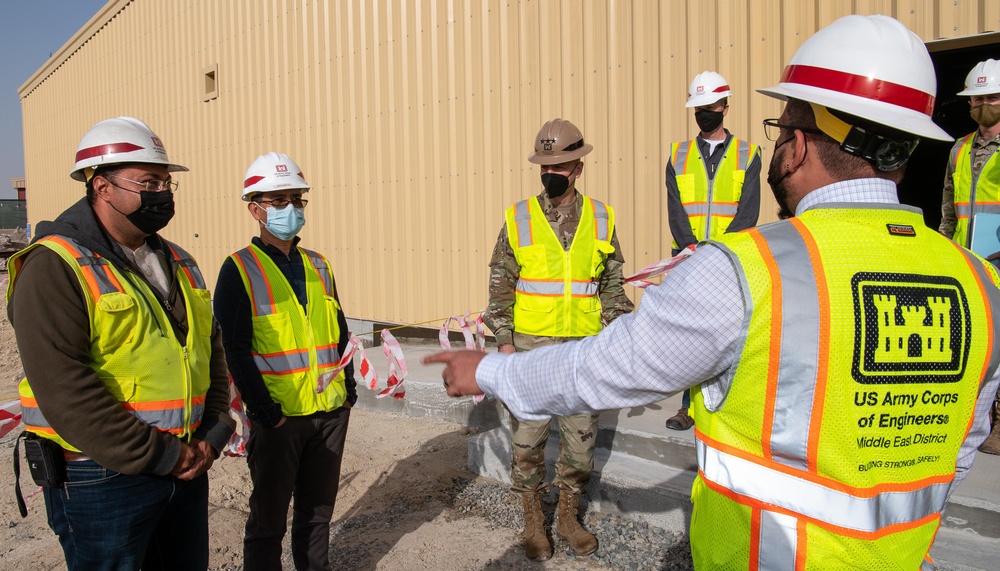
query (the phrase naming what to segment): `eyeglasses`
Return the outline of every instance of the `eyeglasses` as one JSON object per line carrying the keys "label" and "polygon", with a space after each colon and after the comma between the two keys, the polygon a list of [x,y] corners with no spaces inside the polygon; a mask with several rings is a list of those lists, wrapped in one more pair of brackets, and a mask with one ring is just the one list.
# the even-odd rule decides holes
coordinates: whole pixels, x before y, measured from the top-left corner
{"label": "eyeglasses", "polygon": [[277,197],[269,200],[261,199],[253,201],[259,204],[266,204],[274,207],[278,209],[284,209],[288,204],[292,204],[295,208],[303,208],[307,206],[308,200],[300,197],[289,200],[281,197]]}
{"label": "eyeglasses", "polygon": [[766,119],[762,121],[766,137],[769,141],[776,142],[780,136],[780,129],[797,130],[807,133],[820,135],[824,134],[821,130],[782,124],[778,123],[778,119]]}
{"label": "eyeglasses", "polygon": [[[178,182],[168,180],[164,181],[158,180],[154,180],[143,182],[136,181],[122,177],[118,175],[107,173],[102,173],[101,176],[107,179],[112,178],[120,179],[143,187],[140,191],[155,192],[168,191],[172,193],[177,191],[179,185]],[[112,182],[115,187],[132,192],[136,192],[135,190],[124,188]]]}

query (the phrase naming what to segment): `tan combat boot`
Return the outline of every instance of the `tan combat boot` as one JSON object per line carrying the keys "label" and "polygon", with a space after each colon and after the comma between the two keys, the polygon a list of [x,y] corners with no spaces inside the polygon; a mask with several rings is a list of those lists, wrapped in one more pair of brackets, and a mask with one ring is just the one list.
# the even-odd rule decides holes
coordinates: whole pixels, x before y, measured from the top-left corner
{"label": "tan combat boot", "polygon": [[545,532],[544,525],[544,516],[541,505],[541,492],[523,492],[522,496],[524,511],[525,528],[523,534],[525,555],[530,560],[546,560],[552,557],[552,549]]}
{"label": "tan combat boot", "polygon": [[998,419],[998,406],[995,404],[991,415],[993,423],[991,432],[989,435],[979,448],[981,452],[993,455],[1000,455],[1000,419]]}
{"label": "tan combat boot", "polygon": [[598,544],[595,536],[583,528],[578,521],[577,515],[580,495],[566,490],[561,490],[559,499],[556,531],[558,535],[568,542],[573,552],[577,555],[587,555],[597,550]]}

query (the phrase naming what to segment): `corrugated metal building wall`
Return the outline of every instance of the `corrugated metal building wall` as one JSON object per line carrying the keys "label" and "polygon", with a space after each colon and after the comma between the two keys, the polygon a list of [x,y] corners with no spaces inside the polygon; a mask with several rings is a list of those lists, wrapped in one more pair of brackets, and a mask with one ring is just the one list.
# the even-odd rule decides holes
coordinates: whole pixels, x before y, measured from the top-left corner
{"label": "corrugated metal building wall", "polygon": [[[697,131],[691,111],[684,108],[688,83],[700,70],[719,70],[735,89],[726,125],[734,134],[767,146],[759,123],[780,113],[780,103],[752,91],[776,83],[787,59],[811,33],[843,15],[884,13],[898,18],[926,40],[962,36],[1000,29],[1000,2],[973,0],[333,0],[112,0],[20,88],[31,223],[52,218],[84,194],[84,188],[68,178],[79,137],[96,121],[121,114],[143,118],[164,140],[171,159],[192,169],[179,175],[178,214],[163,234],[192,251],[212,284],[223,258],[246,243],[257,230],[239,197],[244,170],[257,155],[275,149],[299,161],[312,185],[303,242],[331,257],[348,315],[358,319],[400,323],[423,322],[485,306],[487,265],[506,205],[540,191],[537,167],[525,161],[542,122],[558,116],[574,121],[594,146],[579,188],[616,207],[619,235],[630,272],[669,254],[670,235],[666,225],[663,169],[670,142],[691,138]],[[774,220],[775,205],[763,181],[761,222]],[[771,155],[765,147],[764,172]]]}

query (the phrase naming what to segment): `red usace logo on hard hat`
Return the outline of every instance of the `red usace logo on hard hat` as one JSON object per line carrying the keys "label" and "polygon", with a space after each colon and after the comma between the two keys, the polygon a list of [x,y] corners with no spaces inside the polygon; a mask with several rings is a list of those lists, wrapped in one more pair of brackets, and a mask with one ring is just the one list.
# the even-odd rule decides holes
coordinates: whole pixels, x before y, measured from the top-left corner
{"label": "red usace logo on hard hat", "polygon": [[987,77],[985,76],[979,76],[977,79],[977,84],[983,84],[987,83]]}
{"label": "red usace logo on hard hat", "polygon": [[288,168],[287,165],[281,164],[277,164],[276,167],[276,172],[288,172]]}
{"label": "red usace logo on hard hat", "polygon": [[163,145],[161,141],[158,137],[152,135],[151,139],[155,147],[163,149]]}
{"label": "red usace logo on hard hat", "polygon": [[696,91],[697,94],[702,94],[704,91],[704,86],[697,86]]}

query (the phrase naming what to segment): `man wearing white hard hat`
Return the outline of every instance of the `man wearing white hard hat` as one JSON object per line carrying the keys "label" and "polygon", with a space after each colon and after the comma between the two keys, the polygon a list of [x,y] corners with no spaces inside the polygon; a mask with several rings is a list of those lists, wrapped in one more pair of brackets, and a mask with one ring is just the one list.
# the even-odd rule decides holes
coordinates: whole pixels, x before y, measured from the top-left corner
{"label": "man wearing white hard hat", "polygon": [[[718,238],[727,232],[736,232],[755,226],[759,216],[761,160],[759,146],[735,137],[724,127],[724,120],[729,110],[730,85],[721,74],[705,70],[693,79],[685,107],[694,109],[694,115],[700,131],[696,138],[688,141],[673,143],[666,167],[667,211],[670,230],[673,237],[673,254],[702,240]],[[690,429],[695,423],[688,412],[690,404],[690,390],[684,390],[682,404],[676,415],[666,420],[666,428],[681,431]]]}
{"label": "man wearing white hard hat", "polygon": [[486,356],[472,352],[439,353],[424,360],[447,364],[442,374],[450,396],[485,393],[502,400],[518,418],[638,406],[657,401],[670,392],[691,386],[699,472],[692,489],[691,548],[696,569],[933,569],[928,555],[949,496],[963,479],[988,431],[987,413],[1000,381],[996,313],[1000,308],[1000,279],[993,267],[926,226],[919,210],[898,203],[896,184],[919,138],[950,139],[932,120],[936,81],[932,62],[921,39],[890,17],[853,15],[839,19],[806,40],[786,66],[778,85],[760,92],[787,101],[780,118],[764,122],[775,147],[767,179],[778,202],[791,218],[706,242],[646,294],[637,312],[620,318],[597,336],[534,353]]}
{"label": "man wearing white hard hat", "polygon": [[[1000,146],[1000,61],[989,59],[977,64],[967,75],[964,88],[956,95],[969,97],[970,115],[979,126],[977,130],[956,141],[949,156],[942,195],[942,218],[939,231],[965,247],[974,247],[971,232],[977,221],[985,227],[996,228],[997,224],[984,220],[990,215],[1000,215],[1000,155],[997,151]],[[990,435],[979,449],[984,452],[1000,456],[1000,393],[992,413],[993,428]],[[979,213],[986,213],[987,217],[976,218]],[[994,252],[979,252],[985,256]],[[990,255],[989,260],[1000,256]]]}
{"label": "man wearing white hard hat", "polygon": [[[244,178],[242,197],[260,233],[248,246],[232,254],[222,265],[216,287],[215,312],[220,324],[230,372],[251,422],[246,456],[253,485],[244,541],[244,570],[281,570],[282,545],[290,500],[294,497],[291,537],[292,556],[296,570],[330,570],[329,537],[351,407],[357,400],[353,364],[333,374],[349,342],[349,331],[345,315],[341,308],[330,261],[322,254],[300,247],[298,234],[305,223],[306,194],[310,189],[299,166],[288,155],[272,152],[258,157],[249,167]],[[323,376],[334,376],[322,392],[317,393],[317,385]]]}
{"label": "man wearing white hard hat", "polygon": [[177,186],[171,173],[189,170],[170,161],[159,137],[144,123],[129,116],[97,122],[81,139],[71,177],[86,184],[86,195],[52,222],[41,222],[34,243],[11,258],[7,316],[13,324],[25,373],[19,387],[25,431],[25,447],[33,479],[42,486],[50,527],[58,534],[69,569],[206,569],[208,564],[208,471],[236,426],[229,414],[229,387],[220,334],[212,316],[210,296],[197,264],[185,251],[157,234],[172,219]]}

